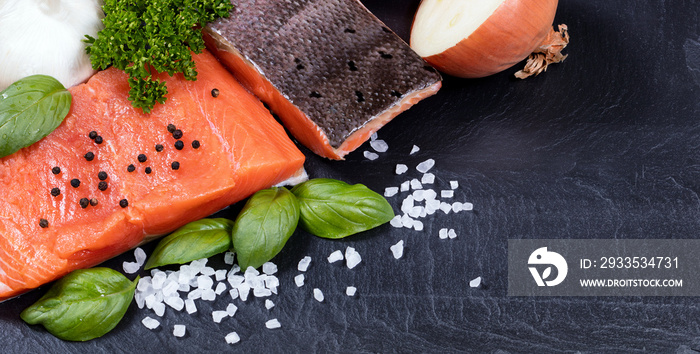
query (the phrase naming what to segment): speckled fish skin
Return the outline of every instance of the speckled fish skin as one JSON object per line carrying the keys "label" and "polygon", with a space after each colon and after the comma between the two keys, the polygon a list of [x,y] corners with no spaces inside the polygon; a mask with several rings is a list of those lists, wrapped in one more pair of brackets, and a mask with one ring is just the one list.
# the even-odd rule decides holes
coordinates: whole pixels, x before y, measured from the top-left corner
{"label": "speckled fish skin", "polygon": [[229,17],[220,19],[208,25],[204,32],[209,47],[249,89],[270,106],[296,138],[316,153],[332,159],[340,159],[368,139],[370,135],[398,114],[424,98],[435,94],[441,86],[441,76],[421,58],[399,37],[374,16],[358,0],[232,0],[235,7]]}

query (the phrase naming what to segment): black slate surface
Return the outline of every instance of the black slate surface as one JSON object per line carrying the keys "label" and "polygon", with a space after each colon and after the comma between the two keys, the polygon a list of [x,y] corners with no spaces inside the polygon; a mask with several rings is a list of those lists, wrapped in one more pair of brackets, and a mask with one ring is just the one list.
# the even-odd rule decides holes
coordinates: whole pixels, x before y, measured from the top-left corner
{"label": "black slate surface", "polygon": [[[474,212],[444,215],[440,212],[428,219],[422,232],[385,226],[344,240],[330,242],[297,231],[277,259],[281,287],[272,311],[265,310],[261,299],[248,300],[234,317],[216,325],[210,318],[211,309],[223,309],[229,301],[225,296],[213,303],[200,302],[198,314],[192,316],[168,310],[158,330],[151,331],[140,325],[141,318],[152,314],[133,305],[116,329],[102,338],[85,343],[62,342],[39,327],[29,327],[19,319],[19,312],[37,299],[46,288],[0,304],[0,342],[4,352],[205,352],[224,351],[261,352],[684,352],[700,351],[700,311],[695,297],[643,297],[537,298],[507,297],[507,238],[700,238],[700,9],[699,1],[565,0],[560,3],[555,22],[568,24],[572,38],[566,62],[550,67],[545,74],[523,81],[512,78],[515,68],[484,79],[465,80],[446,77],[442,91],[396,118],[378,134],[391,148],[376,161],[367,161],[362,155],[368,144],[339,163],[308,155],[307,168],[312,177],[331,177],[366,185],[378,191],[418,175],[415,170],[399,177],[392,173],[397,162],[413,167],[419,162],[434,157],[438,189],[452,179],[460,182],[454,200],[473,202]],[[408,38],[410,23],[419,1],[364,0],[365,4],[403,38]],[[324,260],[333,250],[354,246],[364,259],[354,270]],[[293,286],[297,261],[307,254],[313,258],[304,288]],[[388,248],[401,239],[407,244],[403,259],[394,260]],[[454,228],[459,236],[453,240],[439,240],[439,228]],[[243,339],[237,345],[226,345],[224,335],[235,329]],[[188,334],[183,338],[172,337],[172,325],[186,323]],[[266,330],[263,322],[276,316],[283,325],[280,329]],[[486,287],[472,290],[467,283],[476,276],[483,276]],[[133,261],[132,253],[105,263],[119,270],[122,261]],[[320,304],[311,297],[314,286],[323,290],[326,300]],[[348,284],[358,287],[358,295],[351,299],[343,293]],[[238,205],[220,215],[234,216]],[[422,151],[408,156],[414,143]],[[390,198],[398,212],[400,198]],[[210,262],[223,264],[217,257]]]}

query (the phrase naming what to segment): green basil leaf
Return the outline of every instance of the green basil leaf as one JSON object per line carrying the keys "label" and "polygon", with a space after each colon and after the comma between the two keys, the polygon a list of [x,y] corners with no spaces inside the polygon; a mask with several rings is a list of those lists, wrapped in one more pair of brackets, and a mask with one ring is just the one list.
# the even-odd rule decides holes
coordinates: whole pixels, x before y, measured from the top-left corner
{"label": "green basil leaf", "polygon": [[231,248],[231,243],[230,234],[233,227],[233,221],[223,218],[209,218],[192,222],[180,228],[164,238],[160,241],[151,255],[145,265],[145,269],[149,269],[165,265],[174,264],[184,264],[198,259],[207,258],[226,251]]}
{"label": "green basil leaf", "polygon": [[21,318],[29,324],[41,324],[51,333],[60,339],[72,341],[86,341],[102,336],[114,328],[122,318],[127,310],[133,298],[138,278],[132,282],[119,272],[108,268],[92,268],[73,272],[56,282],[47,293],[35,303],[21,313]]}
{"label": "green basil leaf", "polygon": [[59,81],[52,77],[44,75],[32,75],[19,80],[8,87],[0,93],[0,158],[9,155],[40,140],[57,128],[69,112],[72,100],[72,96]]}
{"label": "green basil leaf", "polygon": [[294,187],[292,191],[299,200],[301,211],[300,226],[308,232],[321,237],[334,239],[341,238],[374,228],[391,220],[394,216],[393,209],[384,197],[361,184],[351,185],[344,182],[332,179],[319,178],[307,181]]}
{"label": "green basil leaf", "polygon": [[236,221],[231,235],[239,266],[244,269],[250,266],[257,268],[277,255],[282,249],[295,230],[299,219],[299,203],[290,191],[282,187],[276,187],[256,192],[246,203]]}

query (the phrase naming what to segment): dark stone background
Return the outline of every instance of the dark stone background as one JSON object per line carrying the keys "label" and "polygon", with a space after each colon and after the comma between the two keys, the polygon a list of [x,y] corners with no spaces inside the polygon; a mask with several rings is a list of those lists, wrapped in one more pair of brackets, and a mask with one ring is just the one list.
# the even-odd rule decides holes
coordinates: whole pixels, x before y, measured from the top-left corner
{"label": "dark stone background", "polygon": [[[566,62],[550,67],[544,75],[522,81],[512,78],[517,67],[484,79],[468,80],[445,77],[443,90],[390,122],[379,134],[391,148],[376,161],[367,161],[362,155],[368,144],[339,163],[308,155],[307,169],[312,177],[330,177],[365,184],[378,192],[419,174],[394,175],[395,163],[407,163],[411,168],[428,157],[436,160],[437,189],[454,179],[461,183],[454,200],[473,202],[474,212],[446,215],[441,212],[426,220],[424,232],[386,226],[340,241],[323,240],[298,231],[277,259],[281,284],[280,294],[271,299],[278,305],[268,312],[259,298],[240,305],[236,316],[217,325],[211,321],[210,310],[226,308],[226,296],[213,303],[198,302],[199,312],[193,316],[168,310],[159,329],[151,332],[141,325],[141,318],[152,314],[133,305],[115,330],[101,338],[83,344],[57,340],[40,327],[29,327],[19,319],[20,311],[35,301],[46,288],[0,304],[0,342],[3,352],[209,352],[220,351],[271,352],[644,352],[700,352],[700,311],[695,297],[595,297],[537,298],[507,297],[507,238],[700,238],[700,5],[699,1],[561,0],[555,22],[568,24],[572,38]],[[406,40],[418,0],[363,0],[367,7]],[[354,246],[364,259],[354,270],[324,260],[333,250]],[[314,258],[304,288],[293,286],[297,261],[307,254]],[[407,245],[403,259],[393,259],[388,248],[402,238]],[[439,228],[454,228],[459,236],[453,240],[439,240]],[[224,334],[236,330],[243,340],[234,346],[225,344]],[[263,322],[276,316],[283,325],[279,330],[266,330]],[[187,337],[172,337],[172,325],[187,324]],[[123,261],[133,261],[132,253],[105,263],[119,270]],[[486,287],[472,290],[467,283],[476,276],[483,276]],[[314,286],[324,290],[326,301],[320,304],[311,297]],[[346,285],[358,286],[358,295],[352,299],[344,295]],[[422,149],[417,155],[407,155],[414,143]],[[219,214],[234,217],[239,205]],[[400,199],[390,198],[397,211]],[[211,263],[223,264],[216,256]]]}

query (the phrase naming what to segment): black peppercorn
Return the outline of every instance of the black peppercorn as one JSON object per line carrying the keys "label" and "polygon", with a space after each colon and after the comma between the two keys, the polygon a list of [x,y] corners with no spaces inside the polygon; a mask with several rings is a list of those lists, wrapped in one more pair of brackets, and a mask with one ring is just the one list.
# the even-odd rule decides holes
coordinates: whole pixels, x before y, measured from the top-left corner
{"label": "black peppercorn", "polygon": [[194,149],[198,149],[201,145],[199,141],[197,140],[193,140],[192,142],[192,146]]}
{"label": "black peppercorn", "polygon": [[95,206],[98,205],[98,200],[95,198],[91,198],[89,202],[91,206]]}
{"label": "black peppercorn", "polygon": [[103,140],[104,139],[100,136],[97,136],[95,139],[95,143],[98,144],[102,144]]}
{"label": "black peppercorn", "polygon": [[53,167],[52,169],[52,173],[55,175],[60,174],[61,172],[61,171],[60,167]]}
{"label": "black peppercorn", "polygon": [[213,89],[212,89],[211,93],[212,97],[218,97],[219,95],[219,90],[215,88]]}
{"label": "black peppercorn", "polygon": [[81,182],[80,181],[79,179],[72,179],[70,182],[71,186],[75,188],[78,188],[79,187]]}
{"label": "black peppercorn", "polygon": [[128,200],[126,199],[121,199],[119,203],[120,207],[125,208],[128,206]]}
{"label": "black peppercorn", "polygon": [[142,163],[147,161],[147,156],[144,154],[139,154],[137,158],[138,160],[138,161]]}
{"label": "black peppercorn", "polygon": [[158,152],[162,152],[164,148],[165,147],[161,144],[156,144],[155,146],[155,150]]}
{"label": "black peppercorn", "polygon": [[49,224],[48,220],[42,218],[39,222],[39,226],[42,228],[46,228],[50,225]]}
{"label": "black peppercorn", "polygon": [[80,206],[84,209],[85,207],[86,209],[89,204],[89,199],[87,198],[81,198],[79,201]]}
{"label": "black peppercorn", "polygon": [[127,171],[130,172],[134,172],[135,170],[135,166],[132,164],[131,164],[127,167]]}
{"label": "black peppercorn", "polygon": [[92,131],[90,132],[89,133],[89,138],[93,140],[98,136],[98,133],[96,131]]}
{"label": "black peppercorn", "polygon": [[108,187],[108,183],[103,181],[102,181],[98,183],[98,189],[101,191],[105,191]]}
{"label": "black peppercorn", "polygon": [[173,124],[168,124],[167,127],[168,132],[171,133],[172,133],[177,129],[175,125]]}
{"label": "black peppercorn", "polygon": [[151,174],[152,172],[152,171],[151,167],[146,167],[145,169],[145,173],[147,174]]}
{"label": "black peppercorn", "polygon": [[177,150],[182,150],[184,148],[184,144],[181,140],[177,140],[179,141],[176,141],[174,145]]}
{"label": "black peppercorn", "polygon": [[55,187],[51,189],[51,195],[55,197],[60,195],[60,189]]}
{"label": "black peppercorn", "polygon": [[93,152],[89,152],[85,154],[84,157],[87,161],[91,161],[93,160],[95,156]]}
{"label": "black peppercorn", "polygon": [[100,171],[98,174],[98,179],[102,181],[106,180],[108,177],[107,173],[104,171]]}
{"label": "black peppercorn", "polygon": [[178,170],[180,167],[180,163],[177,161],[175,161],[171,163],[171,168],[174,170]]}
{"label": "black peppercorn", "polygon": [[180,130],[178,129],[172,132],[173,138],[177,139],[181,139],[183,135],[183,132]]}

